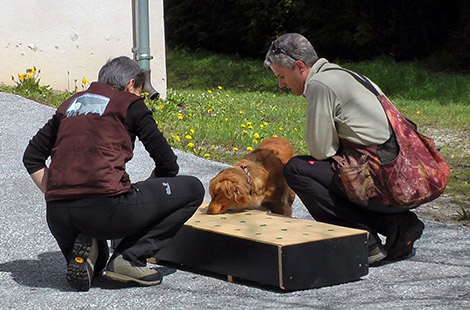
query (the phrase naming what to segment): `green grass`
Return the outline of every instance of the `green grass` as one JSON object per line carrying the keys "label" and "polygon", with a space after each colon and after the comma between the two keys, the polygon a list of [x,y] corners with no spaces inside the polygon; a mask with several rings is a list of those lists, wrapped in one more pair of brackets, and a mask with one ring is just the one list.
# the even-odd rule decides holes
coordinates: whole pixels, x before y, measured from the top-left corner
{"label": "green grass", "polygon": [[[265,137],[275,135],[284,137],[291,141],[298,154],[307,153],[304,137],[305,111],[305,99],[300,96],[295,96],[277,87],[277,81],[271,71],[263,67],[262,60],[248,60],[233,56],[224,56],[202,51],[194,52],[179,49],[167,51],[168,98],[155,101],[146,101],[161,129],[173,147],[213,160],[233,164]],[[470,200],[470,148],[468,144],[470,133],[470,76],[429,71],[418,63],[396,63],[386,57],[376,60],[357,63],[339,63],[345,67],[367,76],[379,85],[405,116],[417,123],[420,131],[433,138],[451,167],[451,176],[446,192],[463,208],[468,208]],[[49,90],[45,94],[19,94],[56,107],[69,94],[58,94]],[[2,86],[0,90],[18,93],[18,88]]]}

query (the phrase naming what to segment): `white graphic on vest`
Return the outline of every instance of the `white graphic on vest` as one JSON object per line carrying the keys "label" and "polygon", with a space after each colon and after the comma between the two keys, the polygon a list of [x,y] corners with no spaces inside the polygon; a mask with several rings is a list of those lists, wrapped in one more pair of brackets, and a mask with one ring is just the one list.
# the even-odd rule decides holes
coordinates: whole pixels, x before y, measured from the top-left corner
{"label": "white graphic on vest", "polygon": [[70,104],[65,113],[67,117],[71,117],[79,115],[86,115],[89,113],[93,113],[102,116],[110,100],[110,98],[104,96],[93,94],[86,93],[74,99]]}
{"label": "white graphic on vest", "polygon": [[166,189],[166,193],[167,195],[171,195],[171,191],[170,184],[168,183],[162,183],[162,184]]}

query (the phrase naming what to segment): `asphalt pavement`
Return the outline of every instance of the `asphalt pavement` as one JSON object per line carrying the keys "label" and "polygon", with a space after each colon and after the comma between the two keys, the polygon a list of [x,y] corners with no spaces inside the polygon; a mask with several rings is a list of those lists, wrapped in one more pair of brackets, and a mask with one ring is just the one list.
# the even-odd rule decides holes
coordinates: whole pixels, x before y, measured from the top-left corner
{"label": "asphalt pavement", "polygon": [[[175,269],[161,269],[167,273],[161,285],[153,287],[141,287],[116,283],[104,278],[96,278],[89,292],[76,292],[68,288],[65,278],[66,264],[53,237],[49,232],[45,218],[45,202],[42,194],[34,185],[22,164],[22,155],[29,140],[54,113],[54,109],[12,94],[0,93],[0,229],[0,309],[205,309],[402,309],[470,309],[470,229],[425,221],[426,227],[422,237],[415,244],[414,255],[404,260],[369,268],[369,273],[357,281],[321,288],[289,292],[245,281],[228,282],[224,276],[184,267]],[[226,165],[204,159],[176,150],[182,174],[198,176],[206,188],[206,200],[209,180]],[[141,143],[137,141],[134,158],[127,166],[133,182],[146,178],[152,169],[152,163]],[[312,219],[297,198],[293,207],[293,216],[297,218]]]}

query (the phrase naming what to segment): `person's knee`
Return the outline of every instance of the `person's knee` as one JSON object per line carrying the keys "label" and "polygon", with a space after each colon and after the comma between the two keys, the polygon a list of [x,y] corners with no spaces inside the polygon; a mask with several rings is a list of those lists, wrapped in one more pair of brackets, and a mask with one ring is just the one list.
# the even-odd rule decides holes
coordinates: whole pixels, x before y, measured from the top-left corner
{"label": "person's knee", "polygon": [[297,179],[297,178],[299,174],[298,170],[298,166],[301,161],[298,155],[290,159],[285,165],[283,171],[284,176],[286,180],[289,185],[291,184],[293,180]]}
{"label": "person's knee", "polygon": [[205,191],[204,187],[202,183],[197,177],[191,176],[185,176],[186,180],[188,183],[188,187],[190,190],[193,198],[194,204],[195,206],[196,204],[196,208],[200,206],[201,205],[204,198],[205,192]]}

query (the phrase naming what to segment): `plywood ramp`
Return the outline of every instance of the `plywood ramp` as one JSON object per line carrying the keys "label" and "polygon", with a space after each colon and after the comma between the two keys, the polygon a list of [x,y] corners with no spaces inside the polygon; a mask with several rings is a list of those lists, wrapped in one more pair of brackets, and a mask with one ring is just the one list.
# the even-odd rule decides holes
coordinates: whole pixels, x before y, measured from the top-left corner
{"label": "plywood ramp", "polygon": [[234,278],[252,281],[277,287],[283,290],[294,290],[321,287],[356,280],[368,273],[368,263],[367,232],[362,230],[347,228],[308,220],[291,218],[272,214],[259,210],[252,210],[214,215],[206,214],[207,202],[204,202],[166,247],[158,252],[155,257],[159,261],[166,261],[224,275],[232,282]]}
{"label": "plywood ramp", "polygon": [[197,229],[222,234],[233,237],[240,238],[275,245],[286,245],[297,244],[328,239],[364,234],[363,230],[347,228],[308,220],[291,218],[258,210],[249,210],[241,212],[234,211],[227,213],[216,215],[206,214],[208,202],[204,202],[191,218],[184,225]]}

